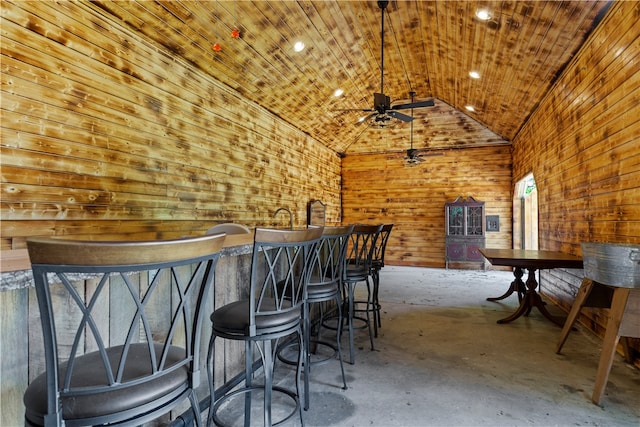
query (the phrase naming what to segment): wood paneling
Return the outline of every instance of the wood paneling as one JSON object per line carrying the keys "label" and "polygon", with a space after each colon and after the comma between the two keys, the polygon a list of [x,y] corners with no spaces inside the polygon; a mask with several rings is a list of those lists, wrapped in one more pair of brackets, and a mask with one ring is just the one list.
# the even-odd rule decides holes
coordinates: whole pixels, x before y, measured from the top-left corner
{"label": "wood paneling", "polygon": [[[539,194],[539,249],[560,250],[581,256],[581,242],[589,241],[640,244],[640,74],[638,64],[640,60],[640,5],[636,2],[615,2],[601,25],[582,48],[513,142],[513,182],[533,171]],[[581,274],[555,272],[542,272],[544,292],[568,310],[580,285]],[[606,322],[606,310],[588,308],[583,310],[582,322],[601,335]]]}
{"label": "wood paneling", "polygon": [[[100,0],[88,6],[62,3],[57,6],[61,13],[72,14],[89,6],[106,21],[82,20],[77,25],[101,27],[121,54],[111,54],[109,60],[126,67],[129,45],[136,42],[113,31],[109,19],[158,46],[238,91],[243,97],[259,104],[336,152],[347,152],[346,147],[361,151],[367,148],[366,140],[356,138],[362,129],[354,124],[362,113],[339,113],[336,109],[373,107],[373,92],[380,91],[381,53],[380,10],[375,0],[339,1],[325,0],[271,1],[112,1]],[[405,102],[414,89],[420,99],[434,97],[458,112],[470,104],[477,108],[471,117],[504,139],[511,140],[545,94],[553,80],[582,43],[608,1],[456,1],[390,0],[385,16],[384,91],[394,103]],[[391,132],[386,140],[392,148],[402,145],[404,134]],[[480,7],[488,9],[493,17],[487,22],[476,19],[475,12]],[[150,62],[150,69],[160,76],[176,67],[168,60],[165,70]],[[473,133],[460,124],[444,143],[454,145],[456,133]],[[292,44],[300,38],[308,47],[301,53],[294,52]],[[425,120],[437,117],[437,112],[422,108]],[[482,77],[479,81],[468,77],[470,70],[478,70]],[[240,39],[234,39],[228,35],[235,26],[240,30]],[[331,96],[336,88],[344,89],[344,95],[338,98]],[[463,139],[473,145],[483,139],[479,138]],[[223,48],[218,53],[211,48],[215,42]],[[54,33],[55,37],[68,41],[61,33]]]}
{"label": "wood paneling", "polygon": [[327,221],[339,223],[340,158],[333,152],[263,108],[243,98],[186,60],[130,29],[98,7],[89,3],[7,2],[3,4],[2,27],[2,193],[1,216],[2,249],[24,248],[24,238],[31,235],[72,235],[84,238],[119,239],[155,239],[202,233],[216,222],[239,222],[249,225],[285,226],[282,218],[272,219],[274,211],[282,205],[292,209],[296,226],[306,223],[306,202],[316,198],[327,204]]}
{"label": "wood paneling", "polygon": [[[35,297],[35,292],[29,292],[27,288],[6,292],[0,292],[0,338],[0,342],[2,353],[0,360],[0,369],[2,397],[0,416],[0,425],[9,426],[22,424],[24,419],[24,407],[22,403],[23,395],[28,385],[29,375],[28,357],[30,349],[27,330],[28,331],[31,324],[28,316],[29,305],[28,301],[31,296]],[[40,328],[39,323],[34,323],[35,327]]]}
{"label": "wood paneling", "polygon": [[486,247],[511,248],[511,156],[510,147],[503,146],[459,150],[444,150],[444,155],[426,157],[425,162],[413,166],[405,165],[403,159],[404,153],[357,155],[349,155],[343,159],[343,223],[393,223],[394,227],[387,246],[385,262],[391,265],[445,267],[445,229],[444,204],[461,195],[470,196],[485,203],[486,215],[500,215],[500,232],[487,232]]}

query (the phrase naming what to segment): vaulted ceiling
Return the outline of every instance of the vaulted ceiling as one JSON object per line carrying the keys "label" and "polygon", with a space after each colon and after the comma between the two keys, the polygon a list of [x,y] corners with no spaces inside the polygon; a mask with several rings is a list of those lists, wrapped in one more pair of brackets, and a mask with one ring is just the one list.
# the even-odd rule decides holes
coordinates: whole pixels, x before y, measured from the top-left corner
{"label": "vaulted ceiling", "polygon": [[[381,51],[381,9],[375,0],[345,1],[173,1],[96,1],[94,5],[208,74],[340,154],[399,151],[408,149],[412,131],[414,147],[433,149],[508,144],[548,92],[556,77],[576,53],[607,7],[607,1],[449,1],[391,0],[384,10],[384,52]],[[373,93],[380,92],[382,52],[384,56],[384,93],[391,98],[391,105],[409,102],[411,90],[416,93],[415,100],[434,99],[435,106],[401,111],[415,117],[412,124],[401,122],[381,130],[358,121],[366,112],[337,110],[373,108]],[[483,8],[489,11],[489,20],[478,19],[476,11]],[[295,41],[303,41],[306,47],[301,53],[294,50]],[[238,39],[230,35],[234,28],[240,30]],[[480,78],[469,77],[471,71],[479,72]],[[339,88],[345,92],[336,98],[334,91]]]}

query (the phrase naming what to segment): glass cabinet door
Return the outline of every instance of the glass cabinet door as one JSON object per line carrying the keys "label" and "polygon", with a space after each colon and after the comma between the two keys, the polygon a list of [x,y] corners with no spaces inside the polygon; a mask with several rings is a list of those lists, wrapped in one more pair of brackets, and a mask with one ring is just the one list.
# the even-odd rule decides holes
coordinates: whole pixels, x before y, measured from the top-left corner
{"label": "glass cabinet door", "polygon": [[465,234],[465,225],[464,216],[465,212],[462,206],[448,206],[447,215],[447,220],[448,222],[447,227],[447,231],[448,235],[457,235],[461,236]]}
{"label": "glass cabinet door", "polygon": [[484,207],[482,203],[475,202],[471,203],[467,202],[451,203],[446,205],[446,232],[448,236],[484,236]]}
{"label": "glass cabinet door", "polygon": [[483,236],[483,206],[467,206],[466,225],[466,235],[473,236]]}

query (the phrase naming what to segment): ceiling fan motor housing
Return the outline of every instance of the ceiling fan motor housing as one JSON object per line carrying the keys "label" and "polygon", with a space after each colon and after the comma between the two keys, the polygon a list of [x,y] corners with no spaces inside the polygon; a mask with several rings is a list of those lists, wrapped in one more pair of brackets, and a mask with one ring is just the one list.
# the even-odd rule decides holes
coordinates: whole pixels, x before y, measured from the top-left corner
{"label": "ceiling fan motor housing", "polygon": [[389,108],[390,110],[390,97],[385,95],[381,93],[374,93],[374,109],[378,111],[380,114],[384,114]]}

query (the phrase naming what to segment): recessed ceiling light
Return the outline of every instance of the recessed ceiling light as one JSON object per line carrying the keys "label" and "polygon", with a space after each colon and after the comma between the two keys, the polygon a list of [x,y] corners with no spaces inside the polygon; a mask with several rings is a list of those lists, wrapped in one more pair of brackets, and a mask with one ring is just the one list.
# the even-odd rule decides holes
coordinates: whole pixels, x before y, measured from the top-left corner
{"label": "recessed ceiling light", "polygon": [[481,20],[489,20],[491,17],[488,10],[484,9],[478,9],[476,12],[476,17]]}
{"label": "recessed ceiling light", "polygon": [[334,96],[337,97],[341,96],[344,92],[342,89],[339,88],[334,91]]}
{"label": "recessed ceiling light", "polygon": [[466,107],[465,105],[466,110],[470,111],[471,112],[475,112],[475,108],[471,105],[467,105]]}
{"label": "recessed ceiling light", "polygon": [[480,77],[480,73],[476,71],[470,71],[469,74],[469,76],[475,79],[479,79]]}
{"label": "recessed ceiling light", "polygon": [[305,44],[301,41],[299,41],[294,44],[294,49],[296,52],[300,52],[305,49]]}

